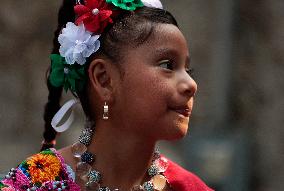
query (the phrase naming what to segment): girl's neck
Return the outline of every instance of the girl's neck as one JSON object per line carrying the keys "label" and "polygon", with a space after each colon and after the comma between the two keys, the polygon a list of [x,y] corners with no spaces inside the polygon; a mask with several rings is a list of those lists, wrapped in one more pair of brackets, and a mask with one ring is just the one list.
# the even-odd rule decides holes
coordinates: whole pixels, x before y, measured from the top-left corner
{"label": "girl's neck", "polygon": [[101,125],[98,122],[96,129],[92,142],[88,147],[88,151],[96,155],[95,160],[93,167],[97,170],[102,173],[103,178],[102,180],[102,184],[111,188],[120,188],[120,190],[130,190],[133,186],[138,185],[144,182],[147,177],[147,170],[151,163],[152,158],[155,147],[155,141],[145,140],[145,138],[135,135],[126,133],[130,131],[125,131],[121,130],[118,126],[115,127],[111,125]]}

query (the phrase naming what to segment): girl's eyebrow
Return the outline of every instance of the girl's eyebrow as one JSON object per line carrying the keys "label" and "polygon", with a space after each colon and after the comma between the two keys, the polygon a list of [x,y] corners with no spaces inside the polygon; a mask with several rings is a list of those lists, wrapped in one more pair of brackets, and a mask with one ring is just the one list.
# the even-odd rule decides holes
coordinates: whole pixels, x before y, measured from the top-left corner
{"label": "girl's eyebrow", "polygon": [[161,49],[156,49],[155,52],[159,55],[163,55],[168,54],[173,55],[177,55],[178,51],[178,50],[171,48],[159,48]]}

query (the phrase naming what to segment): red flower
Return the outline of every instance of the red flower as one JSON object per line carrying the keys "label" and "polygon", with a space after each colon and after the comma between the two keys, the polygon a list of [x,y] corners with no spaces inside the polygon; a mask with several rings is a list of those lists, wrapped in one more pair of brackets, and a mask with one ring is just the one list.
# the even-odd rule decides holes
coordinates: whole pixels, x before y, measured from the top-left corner
{"label": "red flower", "polygon": [[112,13],[111,6],[112,5],[107,4],[105,0],[85,0],[85,5],[77,5],[73,8],[75,12],[78,17],[75,22],[76,25],[81,25],[79,24],[84,23],[85,28],[89,31],[96,34],[101,34],[104,30],[104,29],[108,24],[113,22],[111,18]]}

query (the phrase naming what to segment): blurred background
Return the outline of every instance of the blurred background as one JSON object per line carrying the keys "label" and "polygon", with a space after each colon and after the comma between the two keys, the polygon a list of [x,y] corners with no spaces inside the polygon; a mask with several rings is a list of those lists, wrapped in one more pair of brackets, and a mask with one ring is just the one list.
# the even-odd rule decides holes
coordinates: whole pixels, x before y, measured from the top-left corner
{"label": "blurred background", "polygon": [[[188,40],[191,49],[192,65],[195,69],[195,78],[199,86],[189,134],[184,140],[173,143],[161,143],[161,150],[180,164],[198,175],[213,188],[219,191],[278,191],[284,189],[284,142],[283,138],[284,108],[284,0],[220,0],[216,1],[208,0],[162,0],[166,9],[171,11],[176,17],[184,34]],[[45,83],[45,72],[49,65],[49,55],[52,45],[53,32],[56,27],[58,9],[61,4],[61,0],[43,0],[39,1],[23,0],[1,0],[0,13],[0,55],[1,59],[0,70],[0,150],[0,173],[4,174],[11,168],[28,156],[39,151],[42,139],[43,125],[42,115],[48,92]],[[73,129],[59,136],[57,148],[73,143],[78,137],[84,120],[80,106],[76,111],[77,116]],[[64,94],[62,102],[72,96]]]}

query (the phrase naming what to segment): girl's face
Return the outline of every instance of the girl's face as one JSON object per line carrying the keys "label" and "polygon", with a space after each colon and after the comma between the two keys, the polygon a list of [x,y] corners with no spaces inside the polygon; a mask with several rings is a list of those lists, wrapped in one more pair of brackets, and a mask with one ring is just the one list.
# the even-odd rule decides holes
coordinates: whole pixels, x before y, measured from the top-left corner
{"label": "girl's face", "polygon": [[146,136],[155,140],[171,140],[183,137],[187,131],[193,104],[193,98],[197,88],[197,84],[188,73],[190,61],[188,46],[184,37],[180,31],[176,26],[168,24],[159,24],[155,29],[147,41],[136,48],[126,50],[123,66],[124,74],[123,79],[118,83],[115,92],[115,100],[111,114],[115,115],[124,129],[139,136]]}

